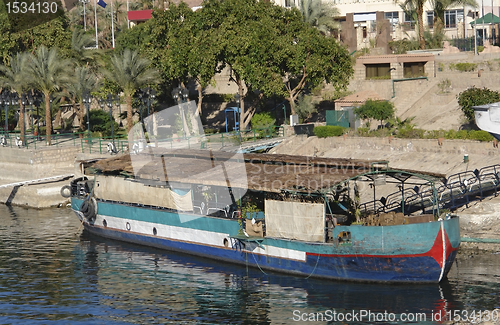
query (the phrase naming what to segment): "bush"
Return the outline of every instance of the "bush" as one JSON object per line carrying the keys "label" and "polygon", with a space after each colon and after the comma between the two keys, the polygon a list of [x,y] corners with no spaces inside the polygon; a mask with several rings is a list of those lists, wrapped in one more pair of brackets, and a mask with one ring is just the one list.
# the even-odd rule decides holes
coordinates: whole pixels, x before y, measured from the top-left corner
{"label": "bush", "polygon": [[339,126],[333,126],[329,125],[331,126],[318,126],[313,129],[313,134],[319,138],[323,138],[343,135],[345,130],[343,127]]}
{"label": "bush", "polygon": [[500,101],[500,92],[490,90],[486,88],[481,89],[472,87],[460,93],[457,97],[458,103],[469,122],[473,122],[475,119],[473,106],[488,104]]}
{"label": "bush", "polygon": [[296,104],[295,110],[299,117],[299,121],[302,122],[307,119],[311,117],[312,114],[317,112],[311,96],[310,96],[303,95],[298,98],[297,106]]}
{"label": "bush", "polygon": [[457,70],[463,72],[469,72],[473,71],[477,68],[477,64],[473,63],[459,63],[453,64],[455,63],[451,63],[450,62],[449,67],[451,70]]}
{"label": "bush", "polygon": [[257,113],[252,117],[251,122],[252,128],[257,129],[264,129],[273,126],[276,120],[271,115],[269,112],[263,112],[261,113]]}
{"label": "bush", "polygon": [[487,141],[492,141],[494,138],[491,134],[485,131],[481,130],[472,130],[470,131],[469,132],[469,139],[474,140],[480,141],[484,141],[489,142]]}

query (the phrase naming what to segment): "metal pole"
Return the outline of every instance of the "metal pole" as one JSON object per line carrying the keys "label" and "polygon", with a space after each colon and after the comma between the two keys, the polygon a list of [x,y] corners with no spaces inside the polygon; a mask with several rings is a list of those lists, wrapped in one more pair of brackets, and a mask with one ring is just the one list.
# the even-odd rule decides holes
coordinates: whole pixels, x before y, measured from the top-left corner
{"label": "metal pole", "polygon": [[81,1],[83,2],[84,10],[83,15],[84,13],[84,31],[86,31],[86,0]]}
{"label": "metal pole", "polygon": [[97,21],[97,0],[94,0],[95,4],[94,6],[95,12],[95,27],[96,43],[96,49],[98,49],[98,38]]}
{"label": "metal pole", "polygon": [[90,131],[89,114],[89,110],[90,102],[89,104],[90,99],[88,99],[86,103],[86,107],[87,123],[87,131],[89,140],[90,142],[90,136],[91,138]]}
{"label": "metal pole", "polygon": [[39,140],[40,135],[39,120],[39,105],[35,106],[37,107],[37,137]]}
{"label": "metal pole", "polygon": [[113,0],[111,0],[111,21],[112,37],[112,48],[115,48],[115,44],[114,31],[114,24],[113,19],[114,21],[113,14]]}

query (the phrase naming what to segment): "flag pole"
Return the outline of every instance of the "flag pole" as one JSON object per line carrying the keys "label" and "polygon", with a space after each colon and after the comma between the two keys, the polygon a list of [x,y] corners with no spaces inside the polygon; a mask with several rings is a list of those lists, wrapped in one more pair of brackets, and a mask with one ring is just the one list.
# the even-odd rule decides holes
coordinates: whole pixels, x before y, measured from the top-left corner
{"label": "flag pole", "polygon": [[113,15],[113,0],[111,0],[111,20],[112,36],[112,48],[115,48],[114,29],[114,24],[113,20],[114,22]]}
{"label": "flag pole", "polygon": [[97,21],[97,0],[93,0],[95,1],[95,26],[96,42],[96,49],[98,49],[98,38]]}

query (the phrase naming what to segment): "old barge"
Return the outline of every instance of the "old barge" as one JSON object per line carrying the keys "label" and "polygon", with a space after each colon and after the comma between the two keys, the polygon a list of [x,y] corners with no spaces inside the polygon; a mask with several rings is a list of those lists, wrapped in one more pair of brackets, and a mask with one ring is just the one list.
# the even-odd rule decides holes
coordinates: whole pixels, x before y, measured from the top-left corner
{"label": "old barge", "polygon": [[94,162],[81,162],[85,176],[71,182],[71,206],[87,231],[108,238],[230,262],[242,264],[262,269],[295,274],[299,276],[359,281],[392,282],[438,282],[445,278],[455,258],[460,242],[458,216],[440,213],[434,185],[443,175],[390,169],[387,162],[377,162],[282,155],[250,154],[236,154],[204,150],[168,149],[158,147],[145,150],[138,154],[124,155]]}

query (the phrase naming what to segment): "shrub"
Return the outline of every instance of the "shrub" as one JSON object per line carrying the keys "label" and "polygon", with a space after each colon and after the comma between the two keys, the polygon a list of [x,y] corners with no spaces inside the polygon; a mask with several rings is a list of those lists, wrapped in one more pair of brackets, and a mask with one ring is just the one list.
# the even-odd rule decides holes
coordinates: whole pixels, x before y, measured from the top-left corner
{"label": "shrub", "polygon": [[455,63],[451,63],[450,62],[449,67],[451,70],[457,70],[463,72],[469,72],[473,71],[477,68],[477,64],[473,63],[459,63],[453,64]]}
{"label": "shrub", "polygon": [[303,121],[311,117],[312,114],[317,112],[317,110],[311,96],[310,96],[303,95],[298,98],[297,106],[296,104],[295,110],[299,117],[299,121]]}
{"label": "shrub", "polygon": [[469,139],[474,140],[480,141],[484,141],[489,142],[487,141],[492,141],[494,138],[491,134],[485,131],[481,130],[472,130],[470,131],[469,132]]}
{"label": "shrub", "polygon": [[263,112],[261,113],[257,113],[252,117],[251,122],[252,128],[257,129],[263,129],[268,128],[274,124],[276,120],[273,118],[269,112]]}
{"label": "shrub", "polygon": [[486,88],[481,89],[472,87],[460,93],[457,97],[458,103],[469,122],[473,122],[475,118],[473,106],[482,105],[496,102],[500,101],[500,92],[490,90]]}
{"label": "shrub", "polygon": [[313,134],[319,138],[323,138],[343,135],[345,130],[343,127],[339,126],[318,126],[313,129]]}

